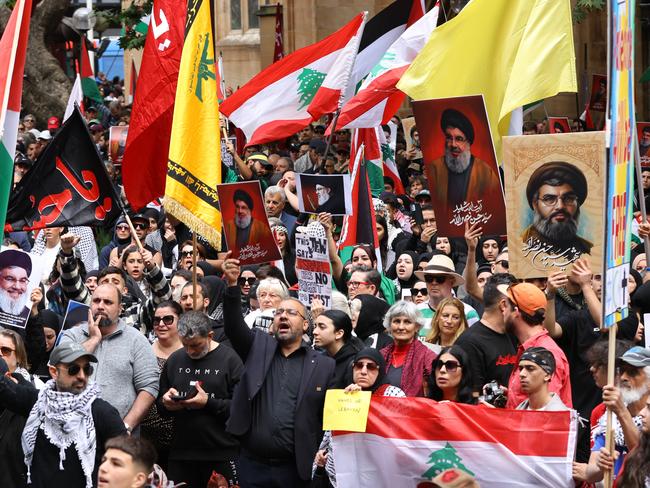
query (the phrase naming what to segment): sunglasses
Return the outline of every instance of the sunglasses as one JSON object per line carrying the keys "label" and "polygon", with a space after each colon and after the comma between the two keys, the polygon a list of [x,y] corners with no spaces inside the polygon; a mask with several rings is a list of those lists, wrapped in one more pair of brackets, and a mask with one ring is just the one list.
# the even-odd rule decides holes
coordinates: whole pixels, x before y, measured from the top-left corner
{"label": "sunglasses", "polygon": [[447,360],[449,361],[441,361],[437,363],[436,368],[437,370],[441,370],[443,366],[444,366],[447,372],[451,372],[452,373],[456,371],[457,369],[461,367],[460,363],[457,361],[451,360]]}
{"label": "sunglasses", "polygon": [[73,364],[67,367],[67,372],[69,376],[76,376],[83,368],[84,375],[88,377],[92,375],[94,371],[94,367],[90,364],[86,364],[82,369],[78,364]]}
{"label": "sunglasses", "polygon": [[134,228],[140,230],[145,230],[149,228],[149,224],[148,223],[136,222],[137,223],[133,223]]}
{"label": "sunglasses", "polygon": [[428,294],[427,289],[425,288],[412,288],[411,291],[411,293],[413,296],[422,295],[424,296]]}
{"label": "sunglasses", "polygon": [[191,256],[193,255],[193,251],[181,251],[180,254],[180,256],[185,257]]}
{"label": "sunglasses", "polygon": [[12,353],[16,350],[9,347],[0,347],[0,355],[4,356],[8,356],[12,354]]}
{"label": "sunglasses", "polygon": [[121,224],[116,226],[116,230],[123,231],[127,231],[129,230],[129,226],[126,224]]}
{"label": "sunglasses", "polygon": [[379,367],[376,363],[372,362],[365,363],[363,362],[357,361],[359,362],[354,363],[353,367],[354,369],[359,371],[363,369],[364,367],[368,370],[366,371],[372,372],[376,371],[380,368]]}
{"label": "sunglasses", "polygon": [[153,323],[154,327],[159,325],[162,320],[163,324],[168,326],[173,324],[175,317],[172,315],[165,315],[167,316],[159,317],[155,316],[153,319]]}
{"label": "sunglasses", "polygon": [[505,269],[509,269],[509,264],[508,260],[498,260],[500,261],[496,261],[495,264],[499,264]]}
{"label": "sunglasses", "polygon": [[238,284],[239,286],[250,285],[248,286],[253,285],[256,280],[256,278],[254,277],[241,277],[239,278],[238,279]]}
{"label": "sunglasses", "polygon": [[442,284],[446,282],[448,278],[448,276],[444,275],[425,275],[425,282],[428,283],[432,283],[434,282],[438,284]]}

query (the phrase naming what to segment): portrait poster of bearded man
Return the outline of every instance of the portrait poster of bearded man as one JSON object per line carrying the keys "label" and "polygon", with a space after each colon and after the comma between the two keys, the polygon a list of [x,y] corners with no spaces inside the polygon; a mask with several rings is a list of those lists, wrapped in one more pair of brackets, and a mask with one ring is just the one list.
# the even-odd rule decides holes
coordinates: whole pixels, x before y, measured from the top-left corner
{"label": "portrait poster of bearded man", "polygon": [[352,213],[351,183],[349,175],[340,175],[298,174],[296,180],[296,187],[299,203],[300,212],[317,214],[323,212],[329,213],[333,215],[347,215]]}
{"label": "portrait poster of bearded man", "polygon": [[545,276],[550,272],[567,270],[580,257],[587,258],[594,273],[600,273],[602,266],[603,240],[603,214],[604,202],[603,183],[606,164],[604,132],[585,132],[580,133],[524,136],[513,136],[504,138],[504,176],[505,180],[510,272],[521,278],[533,278],[537,276]]}
{"label": "portrait poster of bearded man", "polygon": [[281,259],[281,255],[273,236],[265,209],[261,188],[259,181],[250,181],[217,185],[218,197],[223,218],[223,229],[228,250],[232,251],[231,258],[238,259],[241,265],[262,263]]}
{"label": "portrait poster of bearded man", "polygon": [[38,286],[42,271],[42,263],[38,257],[16,249],[3,248],[0,254],[0,326],[7,328],[25,328],[28,319],[31,312],[32,304],[30,298],[33,290]]}

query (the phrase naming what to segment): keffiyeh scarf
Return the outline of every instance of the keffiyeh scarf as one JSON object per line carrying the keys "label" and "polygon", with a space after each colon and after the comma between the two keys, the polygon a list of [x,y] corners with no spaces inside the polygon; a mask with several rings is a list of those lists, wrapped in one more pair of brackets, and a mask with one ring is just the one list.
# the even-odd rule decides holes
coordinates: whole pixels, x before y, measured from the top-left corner
{"label": "keffiyeh scarf", "polygon": [[74,442],[86,480],[86,488],[92,488],[92,474],[95,462],[96,446],[96,433],[91,408],[93,401],[99,396],[99,388],[95,383],[91,383],[81,394],[76,395],[72,393],[60,392],[55,389],[55,380],[49,380],[39,394],[38,398],[29,415],[22,436],[22,443],[25,463],[27,467],[28,483],[31,483],[31,469],[38,430],[42,429],[50,443],[59,448],[59,469],[64,470],[63,463],[66,458],[65,451]]}

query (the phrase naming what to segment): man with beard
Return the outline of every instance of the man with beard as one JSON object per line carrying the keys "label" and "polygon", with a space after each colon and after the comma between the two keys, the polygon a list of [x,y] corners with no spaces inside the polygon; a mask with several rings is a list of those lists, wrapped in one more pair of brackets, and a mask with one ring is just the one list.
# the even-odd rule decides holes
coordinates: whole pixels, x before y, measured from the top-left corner
{"label": "man with beard", "polygon": [[226,431],[226,421],[229,417],[231,402],[235,385],[239,382],[243,369],[242,361],[232,349],[213,339],[212,325],[208,316],[201,311],[186,311],[178,320],[178,331],[183,347],[170,355],[163,368],[160,378],[160,392],[157,402],[158,411],[162,417],[174,417],[174,422],[167,474],[173,479],[186,482],[190,486],[202,487],[207,485],[213,470],[225,476],[231,486],[238,484],[235,461],[238,455],[239,446],[237,440]]}
{"label": "man with beard", "polygon": [[16,326],[24,326],[26,318],[29,316],[30,308],[26,306],[28,300],[27,289],[32,268],[32,264],[29,255],[23,252],[11,249],[0,252],[0,324]]}
{"label": "man with beard", "polygon": [[475,139],[474,127],[468,118],[460,112],[454,109],[446,109],[443,113],[441,119],[441,127],[445,140],[445,154],[432,162],[426,164],[426,173],[430,187],[436,189],[432,196],[433,207],[439,215],[451,216],[455,208],[465,202],[483,201],[484,206],[489,206],[489,202],[493,202],[503,199],[500,181],[494,169],[486,162],[474,156],[471,152],[471,147]]}
{"label": "man with beard", "polygon": [[529,205],[533,212],[533,224],[526,229],[521,236],[524,245],[529,247],[541,245],[543,251],[549,254],[559,254],[566,253],[565,258],[572,261],[579,258],[581,254],[589,254],[593,244],[577,235],[581,207],[587,197],[588,187],[584,174],[575,166],[566,162],[559,161],[545,163],[534,171],[529,180],[526,189],[526,194]]}
{"label": "man with beard", "polygon": [[224,222],[224,230],[226,235],[228,248],[230,250],[240,250],[250,244],[260,243],[269,234],[262,222],[254,219],[252,215],[254,204],[252,197],[245,191],[241,189],[237,189],[234,193],[233,198],[235,209],[233,221],[228,221]]}
{"label": "man with beard", "polygon": [[287,298],[276,308],[273,325],[274,336],[257,329],[249,329],[242,317],[240,289],[237,283],[240,272],[239,260],[227,259],[224,263],[224,278],[228,285],[224,299],[224,318],[225,330],[235,350],[245,363],[244,373],[234,393],[227,427],[229,432],[240,438],[242,449],[240,457],[240,476],[242,486],[289,487],[309,487],[312,473],[312,463],[322,438],[322,417],[326,390],[334,385],[335,360],[314,351],[302,338],[309,326],[306,307],[295,298]]}
{"label": "man with beard", "polygon": [[88,323],[65,331],[61,339],[62,344],[70,342],[83,345],[87,352],[96,356],[102,365],[91,377],[102,390],[102,396],[110,401],[118,411],[128,431],[134,430],[157,397],[159,371],[156,358],[146,337],[136,329],[126,324],[125,320],[120,318],[122,294],[114,284],[104,283],[97,286],[92,295]]}

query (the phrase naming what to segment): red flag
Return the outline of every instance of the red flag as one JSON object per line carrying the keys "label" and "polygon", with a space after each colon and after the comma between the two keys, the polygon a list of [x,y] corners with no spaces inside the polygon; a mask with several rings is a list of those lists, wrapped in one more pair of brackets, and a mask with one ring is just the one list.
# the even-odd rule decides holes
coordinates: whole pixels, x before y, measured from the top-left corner
{"label": "red flag", "polygon": [[130,80],[130,93],[131,100],[132,102],[135,98],[136,89],[137,81],[137,71],[134,59],[132,59],[131,67]]}
{"label": "red flag", "polygon": [[165,183],[175,97],[185,30],[186,4],[178,0],[157,0],[153,8],[141,65],[137,95],[134,99],[132,114],[123,161],[123,179],[126,195],[133,208],[141,208],[165,193]]}
{"label": "red flag", "polygon": [[276,62],[284,57],[283,38],[283,18],[282,7],[279,2],[276,5],[275,28],[275,40],[273,62]]}

